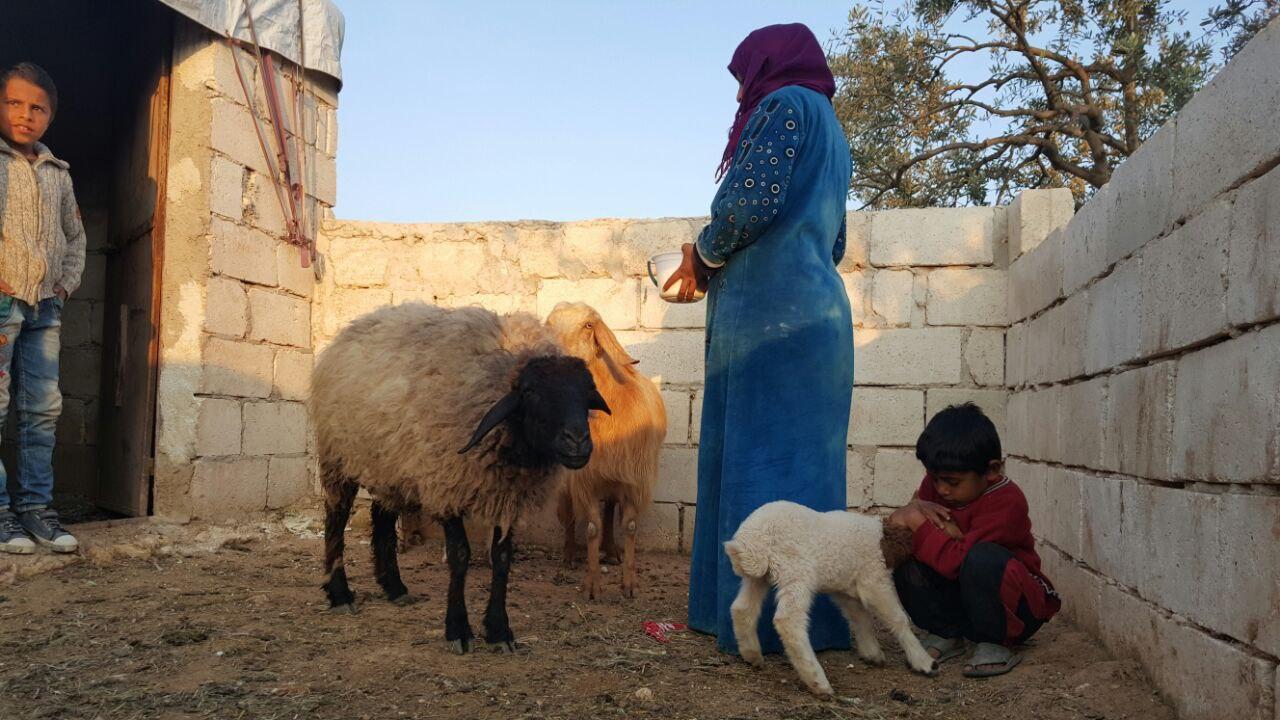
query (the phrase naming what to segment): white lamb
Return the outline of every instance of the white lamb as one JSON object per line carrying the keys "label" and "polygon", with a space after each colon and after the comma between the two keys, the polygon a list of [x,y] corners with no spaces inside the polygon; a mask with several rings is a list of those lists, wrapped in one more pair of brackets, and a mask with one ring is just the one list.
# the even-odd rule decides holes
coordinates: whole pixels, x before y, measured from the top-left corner
{"label": "white lamb", "polygon": [[742,579],[741,589],[730,609],[741,658],[759,668],[764,663],[757,633],[759,616],[770,585],[777,589],[774,622],[789,660],[811,693],[829,696],[833,691],[809,642],[809,613],[815,594],[828,594],[838,605],[851,626],[858,653],[865,661],[880,666],[886,659],[873,631],[868,607],[887,625],[905,652],[907,663],[914,671],[930,676],[937,672],[937,664],[911,631],[911,623],[901,604],[892,581],[891,568],[911,555],[909,530],[885,526],[879,518],[843,511],[821,513],[791,502],[776,501],[757,508],[742,524],[725,547],[735,573]]}

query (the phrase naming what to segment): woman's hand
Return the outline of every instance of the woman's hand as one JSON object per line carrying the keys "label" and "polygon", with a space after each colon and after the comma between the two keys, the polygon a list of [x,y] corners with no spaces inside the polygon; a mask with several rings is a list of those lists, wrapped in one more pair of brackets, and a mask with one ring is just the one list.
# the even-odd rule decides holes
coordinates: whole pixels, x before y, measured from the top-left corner
{"label": "woman's hand", "polygon": [[680,285],[678,296],[679,302],[692,302],[696,291],[706,291],[710,274],[705,265],[701,262],[694,245],[686,242],[682,247],[683,257],[682,264],[670,277],[663,287],[664,291],[679,281]]}

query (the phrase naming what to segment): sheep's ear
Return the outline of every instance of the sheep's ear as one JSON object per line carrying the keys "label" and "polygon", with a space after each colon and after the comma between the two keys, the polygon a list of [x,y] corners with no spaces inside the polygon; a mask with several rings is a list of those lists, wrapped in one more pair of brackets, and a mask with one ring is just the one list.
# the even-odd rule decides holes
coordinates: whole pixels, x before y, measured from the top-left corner
{"label": "sheep's ear", "polygon": [[588,400],[588,408],[591,410],[598,410],[611,415],[611,411],[606,401],[596,388],[592,386]]}
{"label": "sheep's ear", "polygon": [[519,403],[519,394],[514,390],[504,396],[493,405],[480,422],[467,445],[458,451],[459,455],[465,453],[474,447],[489,433],[515,410]]}
{"label": "sheep's ear", "polygon": [[622,346],[610,328],[602,320],[594,323],[593,334],[596,345],[601,351],[620,365],[634,365],[640,362],[630,356]]}

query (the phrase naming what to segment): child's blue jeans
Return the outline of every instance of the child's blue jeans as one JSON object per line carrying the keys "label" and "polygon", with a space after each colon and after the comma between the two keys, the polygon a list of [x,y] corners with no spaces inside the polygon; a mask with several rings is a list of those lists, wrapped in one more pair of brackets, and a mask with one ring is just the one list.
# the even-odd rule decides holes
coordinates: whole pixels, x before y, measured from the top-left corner
{"label": "child's blue jeans", "polygon": [[[36,306],[0,293],[0,428],[2,428],[13,397],[18,416],[19,490],[11,509],[19,513],[35,508],[46,507],[51,503],[54,482],[52,460],[57,422],[62,408],[62,397],[59,387],[59,364],[62,300],[57,298],[42,299]],[[0,463],[0,507],[10,506],[5,468]]]}

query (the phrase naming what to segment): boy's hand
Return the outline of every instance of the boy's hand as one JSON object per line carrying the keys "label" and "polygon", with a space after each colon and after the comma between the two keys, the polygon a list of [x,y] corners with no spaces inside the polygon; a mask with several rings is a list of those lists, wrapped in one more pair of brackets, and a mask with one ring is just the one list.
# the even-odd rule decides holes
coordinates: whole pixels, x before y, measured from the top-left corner
{"label": "boy's hand", "polygon": [[917,498],[911,502],[924,516],[928,521],[936,527],[943,529],[945,524],[951,521],[951,517],[949,509],[940,504],[922,500]]}
{"label": "boy's hand", "polygon": [[950,537],[955,540],[961,540],[965,537],[963,533],[955,522],[951,520],[947,520],[940,528]]}
{"label": "boy's hand", "polygon": [[[54,295],[64,302],[68,299],[68,293],[63,287],[59,285],[54,285]],[[0,288],[1,291],[4,288]]]}
{"label": "boy's hand", "polygon": [[909,529],[913,532],[921,525],[929,521],[916,505],[912,503],[896,510],[889,516],[888,522],[895,525]]}

